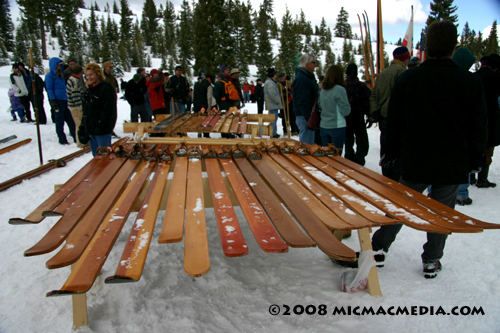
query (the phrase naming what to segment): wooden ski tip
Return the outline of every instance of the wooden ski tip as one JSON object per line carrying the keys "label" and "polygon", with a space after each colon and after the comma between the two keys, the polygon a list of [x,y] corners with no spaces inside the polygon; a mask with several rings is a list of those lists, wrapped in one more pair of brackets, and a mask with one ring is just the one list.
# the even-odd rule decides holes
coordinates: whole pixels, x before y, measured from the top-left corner
{"label": "wooden ski tip", "polygon": [[64,215],[56,212],[50,211],[44,211],[42,214],[42,216],[47,217],[60,217]]}
{"label": "wooden ski tip", "polygon": [[32,221],[20,218],[12,218],[10,219],[9,219],[8,223],[12,225],[20,225],[33,224],[37,224],[40,222],[38,221]]}
{"label": "wooden ski tip", "polygon": [[115,284],[128,283],[140,281],[131,278],[123,277],[118,275],[114,275],[106,278],[105,281],[106,284]]}
{"label": "wooden ski tip", "polygon": [[52,291],[47,293],[46,296],[46,297],[63,296],[69,296],[86,293],[84,292],[80,292],[65,290],[54,290]]}

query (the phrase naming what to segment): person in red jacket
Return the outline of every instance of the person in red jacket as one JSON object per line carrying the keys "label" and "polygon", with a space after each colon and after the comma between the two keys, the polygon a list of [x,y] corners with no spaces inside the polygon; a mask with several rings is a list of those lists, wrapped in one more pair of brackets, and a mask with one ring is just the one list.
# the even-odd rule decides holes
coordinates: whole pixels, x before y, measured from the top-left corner
{"label": "person in red jacket", "polygon": [[152,77],[146,84],[148,88],[148,92],[153,115],[162,114],[167,114],[167,111],[164,97],[162,84],[163,82],[163,74],[156,69],[152,69],[151,72]]}

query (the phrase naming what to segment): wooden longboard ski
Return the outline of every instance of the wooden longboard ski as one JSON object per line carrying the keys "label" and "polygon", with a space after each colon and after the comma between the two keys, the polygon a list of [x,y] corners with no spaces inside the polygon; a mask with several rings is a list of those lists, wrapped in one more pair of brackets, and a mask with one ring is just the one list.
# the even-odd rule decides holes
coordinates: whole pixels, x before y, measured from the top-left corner
{"label": "wooden longboard ski", "polygon": [[215,157],[207,158],[205,154],[204,160],[207,172],[214,208],[219,233],[224,254],[229,257],[236,257],[248,254],[248,247],[243,236],[236,214],[232,205],[228,190],[222,176],[218,161]]}
{"label": "wooden longboard ski", "polygon": [[373,226],[373,224],[358,215],[348,207],[343,204],[338,198],[321,186],[303,170],[287,160],[286,158],[276,153],[270,152],[269,155],[285,170],[300,183],[310,191],[310,195],[314,196],[334,213],[340,219],[357,229]]}
{"label": "wooden longboard ski", "polygon": [[[118,210],[114,211],[110,209],[122,193],[125,184],[141,161],[137,159],[128,159],[109,183],[99,197],[67,238],[66,243],[57,254],[46,262],[46,267],[50,269],[58,268],[70,265],[77,261],[91,240],[97,230],[105,218],[109,211],[114,215],[116,219],[121,218],[126,218],[124,213]],[[115,205],[116,210],[122,207]]]}
{"label": "wooden longboard ski", "polygon": [[109,154],[107,153],[104,155],[98,154],[64,184],[31,213],[25,218],[11,218],[9,221],[10,224],[35,224],[41,222],[45,217],[42,212],[51,211],[54,209],[81,183],[94,171],[101,162],[108,158]]}
{"label": "wooden longboard ski", "polygon": [[374,223],[381,224],[387,224],[400,223],[400,221],[386,216],[384,213],[373,206],[367,203],[356,194],[339,185],[338,183],[313,166],[302,159],[298,156],[293,154],[284,154],[283,156],[298,166],[333,194],[343,203],[348,207],[368,220]]}
{"label": "wooden longboard ski", "polygon": [[106,168],[104,172],[98,176],[91,187],[81,196],[78,199],[68,212],[57,221],[54,225],[44,236],[40,241],[31,248],[25,251],[24,256],[38,255],[50,252],[56,249],[62,243],[92,205],[99,195],[125,162],[126,158],[119,158],[113,155],[104,161]]}
{"label": "wooden longboard ski", "polygon": [[184,245],[184,270],[189,276],[198,277],[205,275],[210,269],[210,265],[208,244],[205,213],[202,178],[202,167],[201,156],[197,154],[197,157],[189,156],[187,187],[189,188],[189,194],[186,198],[186,225]]}
{"label": "wooden longboard ski", "polygon": [[468,216],[445,205],[419,192],[409,188],[380,174],[355,163],[347,159],[334,156],[328,156],[347,167],[360,173],[376,181],[381,184],[388,186],[391,189],[405,195],[410,199],[437,213],[442,215],[455,223],[487,229],[496,229],[500,228],[500,224],[489,223],[478,220],[472,217]]}
{"label": "wooden longboard ski", "polygon": [[5,143],[12,140],[16,139],[18,137],[15,135],[11,135],[11,136],[1,139],[0,140],[0,144],[3,143]]}
{"label": "wooden longboard ski", "polygon": [[430,223],[424,220],[417,218],[418,217],[406,211],[400,206],[396,205],[390,201],[385,199],[357,183],[354,184],[351,177],[341,173],[331,167],[321,159],[329,159],[326,157],[301,156],[301,158],[308,162],[338,182],[349,190],[357,192],[359,196],[365,200],[390,216],[400,220],[404,223],[418,230],[440,233],[450,234],[450,230]]}
{"label": "wooden longboard ski", "polygon": [[167,130],[168,126],[169,126],[177,120],[183,117],[183,115],[179,114],[168,117],[154,126],[153,130],[155,131],[153,132],[161,132]]}
{"label": "wooden longboard ski", "polygon": [[166,183],[171,163],[171,160],[166,161],[160,160],[155,170],[155,173],[144,199],[123,252],[114,276],[111,276],[105,279],[105,283],[137,282],[141,278],[147,255],[151,241],[156,220],[162,196]]}
{"label": "wooden longboard ski", "polygon": [[250,164],[246,158],[235,158],[233,154],[234,160],[242,174],[265,210],[270,219],[283,240],[291,247],[312,247],[317,244],[303,233],[283,207],[280,202],[262,178],[261,178]]}
{"label": "wooden longboard ski", "polygon": [[396,205],[400,206],[407,211],[432,224],[449,229],[453,232],[482,232],[482,228],[475,228],[472,226],[462,226],[458,224],[455,224],[442,218],[438,215],[426,209],[422,206],[411,200],[406,195],[402,196],[397,192],[392,191],[390,188],[383,186],[366,176],[355,173],[352,169],[348,168],[334,160],[327,157],[320,157],[319,159],[341,173],[350,175],[349,177],[388,200],[389,200]]}
{"label": "wooden longboard ski", "polygon": [[160,243],[180,242],[182,240],[184,231],[184,223],[186,199],[187,173],[188,160],[186,155],[180,156],[178,154],[175,160],[175,165],[172,182],[170,186],[162,229],[158,241]]}
{"label": "wooden longboard ski", "polygon": [[0,155],[7,153],[18,148],[27,144],[31,142],[32,140],[33,139],[29,138],[6,147],[0,149]]}
{"label": "wooden longboard ski", "polygon": [[305,188],[291,176],[288,174],[287,170],[280,167],[267,155],[263,155],[263,160],[267,162],[267,165],[271,166],[276,173],[276,177],[280,178],[284,182],[289,186],[288,192],[289,191],[293,193],[310,207],[316,216],[331,230],[349,230],[355,228],[357,228],[342,220],[336,215],[334,214],[318,200],[314,194],[310,192]]}
{"label": "wooden longboard ski", "polygon": [[250,160],[274,190],[276,194],[287,207],[287,209],[291,212],[302,227],[315,242],[320,249],[330,257],[342,260],[355,260],[356,256],[355,251],[340,242],[320,219],[314,213],[311,207],[305,201],[290,190],[290,185],[279,176],[284,171],[273,162],[265,159],[259,160]]}
{"label": "wooden longboard ski", "polygon": [[236,166],[231,159],[219,159],[221,164],[231,185],[254,236],[258,244],[264,252],[279,253],[288,252],[288,246],[280,237],[265,214],[263,209],[246,182]]}
{"label": "wooden longboard ski", "polygon": [[[97,277],[126,220],[126,216],[115,215],[114,209],[112,209],[89,244],[87,249],[76,263],[67,280],[61,289],[49,292],[46,296],[68,295],[85,293],[89,290]],[[145,161],[134,178],[127,187],[114,207],[121,209],[122,204],[124,208],[121,212],[128,215],[127,206],[131,207],[136,198],[132,196],[132,192],[140,193],[141,189],[149,175],[157,163]]]}

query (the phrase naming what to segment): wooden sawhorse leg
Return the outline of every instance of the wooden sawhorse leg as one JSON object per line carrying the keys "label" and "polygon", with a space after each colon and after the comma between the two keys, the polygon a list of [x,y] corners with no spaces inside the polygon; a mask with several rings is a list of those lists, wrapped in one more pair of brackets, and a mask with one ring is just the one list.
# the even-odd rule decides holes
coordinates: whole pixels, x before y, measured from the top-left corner
{"label": "wooden sawhorse leg", "polygon": [[[378,275],[377,267],[375,266],[371,268],[368,278],[368,291],[371,296],[382,296]],[[361,249],[361,251],[372,250],[372,245],[370,235],[370,228],[363,228],[357,230]],[[335,230],[334,234],[341,242],[344,234],[344,230]]]}
{"label": "wooden sawhorse leg", "polygon": [[[73,329],[76,330],[80,329],[80,328],[88,326],[87,306],[86,297],[86,293],[82,294],[72,296],[73,318]],[[73,270],[74,264],[71,266]]]}

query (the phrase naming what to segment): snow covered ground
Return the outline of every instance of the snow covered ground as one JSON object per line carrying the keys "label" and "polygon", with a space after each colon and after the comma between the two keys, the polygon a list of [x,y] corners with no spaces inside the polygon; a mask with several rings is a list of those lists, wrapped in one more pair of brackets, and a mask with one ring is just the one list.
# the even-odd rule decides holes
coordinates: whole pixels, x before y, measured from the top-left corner
{"label": "snow covered ground", "polygon": [[[154,236],[142,279],[134,284],[104,285],[104,279],[114,273],[136,214],[131,215],[95,284],[87,295],[89,326],[80,332],[321,332],[423,332],[500,332],[500,265],[499,230],[487,230],[479,234],[454,234],[448,238],[443,261],[443,270],[435,280],[423,279],[420,256],[426,233],[404,227],[392,247],[384,268],[378,270],[383,297],[371,297],[367,292],[345,293],[340,290],[340,275],[347,270],[334,265],[318,248],[300,249],[291,248],[286,254],[268,254],[260,250],[241,212],[237,209],[242,229],[250,250],[248,256],[237,258],[225,257],[221,248],[213,209],[207,209],[207,223],[211,268],[208,274],[196,280],[183,272],[183,243],[157,244],[164,211],[159,214]],[[11,217],[25,217],[52,193],[55,184],[62,184],[92,158],[87,154],[72,161],[64,168],[53,170],[0,193],[0,241],[2,252],[0,303],[0,332],[70,332],[72,325],[71,297],[46,298],[45,293],[63,286],[70,268],[51,270],[45,268],[44,262],[51,258],[51,254],[25,258],[22,253],[37,242],[58,219],[49,217],[37,225],[12,226],[7,223]],[[0,139],[15,134],[19,138],[6,144],[0,144],[0,148],[30,137],[34,142],[0,156],[0,183],[39,166],[35,125],[10,122],[10,114],[5,112],[9,103],[7,95],[9,67],[0,67]],[[457,209],[476,218],[490,222],[500,222],[499,187],[492,189],[470,188],[473,205]],[[41,126],[44,162],[64,156],[77,150],[76,145],[59,146],[46,100],[46,107],[49,123]],[[392,307],[421,307],[416,311],[430,309],[425,315],[332,315],[334,307],[373,307],[376,312],[381,307],[387,311]],[[327,315],[283,314],[284,306],[311,305],[318,307],[326,304]],[[378,171],[379,148],[377,127],[369,130],[371,148],[367,161],[367,168]],[[446,314],[456,307],[481,307],[485,315],[430,315],[431,309],[436,313],[440,305]],[[128,103],[119,99],[119,114],[115,132],[123,137],[122,122],[130,117]],[[496,157],[490,172],[490,181],[500,182],[499,161]],[[281,313],[275,317],[269,313],[269,307],[274,304],[281,306]],[[359,250],[357,233],[346,244]],[[251,113],[256,113],[256,104],[246,106]]]}

